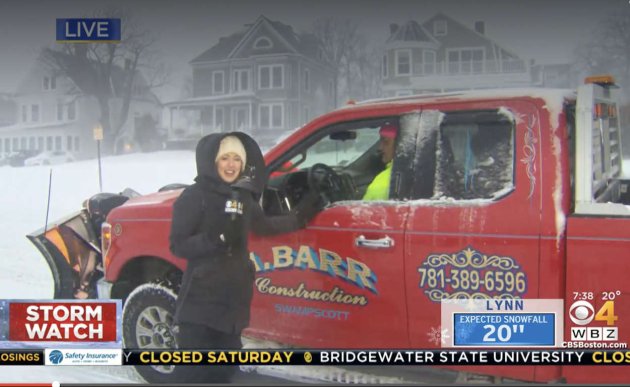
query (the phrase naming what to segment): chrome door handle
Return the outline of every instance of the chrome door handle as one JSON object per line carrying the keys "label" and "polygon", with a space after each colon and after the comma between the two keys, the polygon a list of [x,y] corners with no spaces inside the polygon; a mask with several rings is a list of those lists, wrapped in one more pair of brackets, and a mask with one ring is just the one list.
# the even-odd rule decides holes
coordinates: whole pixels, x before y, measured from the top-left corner
{"label": "chrome door handle", "polygon": [[384,248],[390,248],[394,246],[394,240],[388,236],[378,239],[368,239],[361,235],[355,239],[355,245],[358,247],[362,247],[379,249]]}

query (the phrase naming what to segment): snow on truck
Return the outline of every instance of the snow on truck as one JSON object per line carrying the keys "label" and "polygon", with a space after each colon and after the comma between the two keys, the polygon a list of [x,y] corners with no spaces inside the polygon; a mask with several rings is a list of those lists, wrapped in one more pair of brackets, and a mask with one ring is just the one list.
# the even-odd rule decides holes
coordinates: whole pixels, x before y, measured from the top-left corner
{"label": "snow on truck", "polygon": [[[303,230],[274,237],[250,237],[250,257],[256,268],[251,324],[245,333],[249,337],[287,347],[336,348],[439,348],[441,299],[564,299],[564,340],[569,341],[571,323],[568,308],[575,300],[590,295],[597,310],[604,304],[603,295],[614,292],[618,301],[607,317],[619,322],[618,342],[630,342],[630,285],[626,278],[630,263],[630,183],[622,173],[621,132],[615,86],[607,77],[594,77],[576,90],[531,89],[480,91],[404,97],[351,104],[313,120],[270,150],[265,157],[270,178],[260,202],[269,215],[285,213],[309,190],[319,190],[330,202]],[[169,249],[170,210],[182,187],[175,185],[148,195],[97,194],[86,202],[81,211],[27,236],[46,258],[53,275],[56,298],[123,298],[123,339],[127,348],[175,348],[177,344],[172,330],[175,299],[186,261],[172,255]],[[506,366],[502,367],[460,367],[456,370],[529,381],[630,382],[630,373],[623,367]],[[383,168],[378,153],[379,128],[386,123],[399,126],[388,200],[367,202],[361,199],[372,178]],[[143,376],[150,381],[168,381],[173,369],[141,367]]]}

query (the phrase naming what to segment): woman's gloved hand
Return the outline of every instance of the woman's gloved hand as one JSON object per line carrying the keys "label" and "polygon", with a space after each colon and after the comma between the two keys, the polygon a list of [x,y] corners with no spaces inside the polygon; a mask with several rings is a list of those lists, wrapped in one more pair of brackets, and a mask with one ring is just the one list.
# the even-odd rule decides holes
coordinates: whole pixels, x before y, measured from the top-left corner
{"label": "woman's gloved hand", "polygon": [[322,197],[317,193],[313,191],[309,191],[303,196],[298,204],[293,207],[292,211],[298,219],[298,223],[301,228],[305,227],[324,207],[325,203]]}

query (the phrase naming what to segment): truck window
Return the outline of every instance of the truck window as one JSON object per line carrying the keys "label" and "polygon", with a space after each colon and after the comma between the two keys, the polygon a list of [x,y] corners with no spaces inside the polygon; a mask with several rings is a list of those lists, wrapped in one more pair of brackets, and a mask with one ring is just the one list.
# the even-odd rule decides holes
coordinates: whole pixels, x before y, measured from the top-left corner
{"label": "truck window", "polygon": [[514,123],[507,115],[496,112],[471,112],[469,113],[447,113],[440,126],[436,147],[436,159],[435,182],[433,199],[448,198],[459,200],[497,198],[513,189],[514,179]]}
{"label": "truck window", "polygon": [[296,144],[293,149],[273,164],[270,169],[270,178],[263,197],[263,208],[268,215],[284,213],[298,203],[308,188],[309,172],[314,165],[319,170],[323,164],[331,175],[321,183],[334,182],[330,187],[322,187],[331,202],[361,199],[369,183],[386,166],[382,163],[378,148],[380,127],[388,122],[398,124],[398,117],[386,117],[382,118],[342,123],[323,128],[315,135]]}
{"label": "truck window", "polygon": [[576,214],[587,215],[615,215],[628,216],[628,208],[622,204],[628,201],[624,194],[628,189],[628,182],[622,177],[621,128],[616,100],[619,98],[617,90],[591,82],[578,87],[575,139],[575,192],[574,201]]}
{"label": "truck window", "polygon": [[366,127],[366,128],[347,130],[340,132],[335,132],[323,137],[314,144],[290,160],[293,165],[297,165],[300,168],[308,168],[317,163],[323,163],[333,168],[347,166],[353,163],[379,141],[378,127]]}

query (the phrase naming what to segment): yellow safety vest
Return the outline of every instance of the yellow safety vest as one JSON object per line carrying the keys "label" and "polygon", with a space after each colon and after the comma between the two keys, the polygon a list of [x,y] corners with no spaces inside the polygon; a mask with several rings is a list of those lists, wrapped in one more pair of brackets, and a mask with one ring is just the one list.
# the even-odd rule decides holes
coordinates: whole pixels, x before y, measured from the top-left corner
{"label": "yellow safety vest", "polygon": [[390,185],[392,166],[393,162],[391,160],[386,166],[384,170],[379,173],[370,184],[367,189],[364,195],[363,200],[388,200],[389,198]]}

